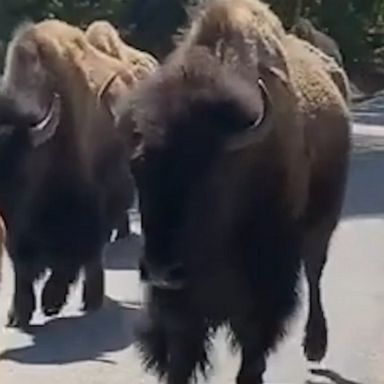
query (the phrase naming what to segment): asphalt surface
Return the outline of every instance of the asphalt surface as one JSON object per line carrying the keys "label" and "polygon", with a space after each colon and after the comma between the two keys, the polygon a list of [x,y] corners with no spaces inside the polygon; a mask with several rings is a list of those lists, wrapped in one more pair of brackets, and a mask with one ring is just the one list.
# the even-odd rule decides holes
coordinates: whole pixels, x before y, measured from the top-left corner
{"label": "asphalt surface", "polygon": [[[310,365],[304,359],[301,347],[306,310],[306,290],[303,286],[302,305],[291,325],[288,335],[268,361],[267,384],[384,384],[384,126],[384,99],[357,109],[354,140],[355,144],[343,217],[333,239],[328,262],[323,279],[324,301],[329,324],[329,351],[324,361],[318,365]],[[133,327],[138,318],[141,288],[135,268],[140,247],[140,239],[137,234],[129,241],[125,240],[113,244],[106,251],[107,299],[103,310],[85,317],[77,310],[80,306],[79,289],[74,286],[72,299],[59,318],[46,319],[39,312],[35,317],[30,335],[2,327],[0,331],[0,384],[152,384],[157,382],[155,378],[143,372],[134,345]],[[214,384],[233,383],[238,365],[238,356],[229,354],[223,336],[219,333],[213,355],[214,371],[209,383]],[[13,273],[6,258],[4,272],[4,279],[0,296],[0,323],[4,325],[13,287]],[[139,225],[136,221],[135,231],[139,232]],[[311,367],[315,369],[315,373],[310,372]]]}

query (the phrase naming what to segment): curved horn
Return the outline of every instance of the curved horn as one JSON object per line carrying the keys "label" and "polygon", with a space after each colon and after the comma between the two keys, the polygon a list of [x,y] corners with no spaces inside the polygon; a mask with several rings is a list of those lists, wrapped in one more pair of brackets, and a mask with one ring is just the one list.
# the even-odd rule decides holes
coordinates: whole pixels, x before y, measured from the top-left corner
{"label": "curved horn", "polygon": [[61,100],[59,94],[55,93],[52,100],[50,107],[45,117],[39,122],[37,124],[30,127],[30,135],[33,147],[36,147],[43,144],[47,141],[54,136],[55,132],[60,120],[61,108]]}
{"label": "curved horn", "polygon": [[258,84],[260,89],[262,102],[262,108],[255,121],[242,132],[238,134],[234,137],[230,139],[228,143],[226,144],[226,148],[231,151],[239,150],[254,144],[262,140],[270,125],[270,115],[269,111],[271,104],[271,98],[268,91],[266,85],[262,79],[258,79]]}

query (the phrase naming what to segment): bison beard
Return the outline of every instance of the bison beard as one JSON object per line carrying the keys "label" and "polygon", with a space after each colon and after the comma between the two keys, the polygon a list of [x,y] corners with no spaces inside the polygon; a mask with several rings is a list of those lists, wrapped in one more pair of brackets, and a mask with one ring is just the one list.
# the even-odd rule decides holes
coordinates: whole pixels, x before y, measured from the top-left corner
{"label": "bison beard", "polygon": [[254,0],[212,0],[195,20],[181,45],[137,95],[133,112],[128,111],[121,124],[135,122],[138,141],[137,149],[132,158],[132,167],[139,191],[145,246],[141,264],[142,277],[147,284],[146,308],[139,332],[139,345],[146,368],[153,369],[169,384],[188,384],[198,367],[207,372],[211,337],[218,327],[227,325],[231,331],[233,344],[241,349],[242,359],[237,384],[262,383],[268,355],[283,335],[287,321],[294,311],[297,298],[297,284],[300,267],[303,261],[309,285],[309,313],[304,342],[305,353],[309,360],[321,360],[325,355],[327,344],[327,330],[321,302],[319,282],[326,259],[329,241],[338,220],[343,199],[348,159],[350,121],[346,103],[322,62],[300,44],[286,46],[287,36],[276,18],[263,3]]}

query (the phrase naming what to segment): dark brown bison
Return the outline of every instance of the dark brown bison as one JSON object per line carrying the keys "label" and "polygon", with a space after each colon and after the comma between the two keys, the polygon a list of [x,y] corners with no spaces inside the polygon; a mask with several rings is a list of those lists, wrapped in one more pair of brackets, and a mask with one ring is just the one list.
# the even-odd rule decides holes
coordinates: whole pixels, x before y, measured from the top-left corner
{"label": "dark brown bison", "polygon": [[102,303],[104,286],[102,263],[102,250],[112,228],[116,226],[122,212],[131,204],[133,196],[133,180],[129,173],[128,139],[116,129],[117,104],[134,86],[134,78],[119,62],[99,51],[90,44],[81,30],[59,21],[53,20],[22,26],[15,34],[8,48],[0,98],[0,210],[4,216],[8,231],[8,248],[15,272],[15,291],[8,324],[16,326],[27,326],[35,308],[35,296],[32,283],[48,268],[52,271],[42,293],[42,307],[46,315],[57,314],[65,302],[69,287],[76,279],[82,267],[85,272],[83,299],[85,310],[97,309]]}
{"label": "dark brown bison", "polygon": [[289,45],[280,22],[267,6],[256,0],[212,0],[203,7],[180,46],[135,97],[121,124],[135,125],[136,149],[132,158],[132,169],[138,186],[146,250],[140,264],[142,278],[147,284],[146,306],[138,343],[146,367],[154,370],[169,384],[187,384],[198,367],[205,371],[212,333],[220,326],[227,325],[232,335],[233,344],[241,349],[242,359],[237,384],[261,384],[267,356],[284,334],[286,322],[294,310],[297,299],[297,284],[300,267],[303,261],[309,286],[309,313],[304,342],[306,356],[311,360],[321,360],[327,349],[327,329],[322,307],[319,282],[327,256],[328,244],[339,218],[343,198],[348,160],[350,119],[346,102],[320,61],[301,45]]}

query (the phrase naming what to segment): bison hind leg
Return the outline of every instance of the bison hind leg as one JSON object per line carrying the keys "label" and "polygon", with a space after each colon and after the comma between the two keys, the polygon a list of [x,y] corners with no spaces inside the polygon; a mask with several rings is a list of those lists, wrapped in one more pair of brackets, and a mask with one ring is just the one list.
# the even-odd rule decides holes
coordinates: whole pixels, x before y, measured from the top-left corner
{"label": "bison hind leg", "polygon": [[42,307],[43,311],[46,316],[53,316],[57,315],[65,304],[68,296],[69,290],[70,285],[74,283],[78,275],[78,270],[71,268],[67,269],[59,268],[53,268],[52,272],[49,278],[44,287],[42,295]]}
{"label": "bison hind leg", "polygon": [[86,311],[94,311],[99,309],[103,305],[104,297],[105,283],[105,279],[103,267],[101,258],[98,257],[94,260],[86,264],[84,269],[85,275],[83,287],[83,309]]}

